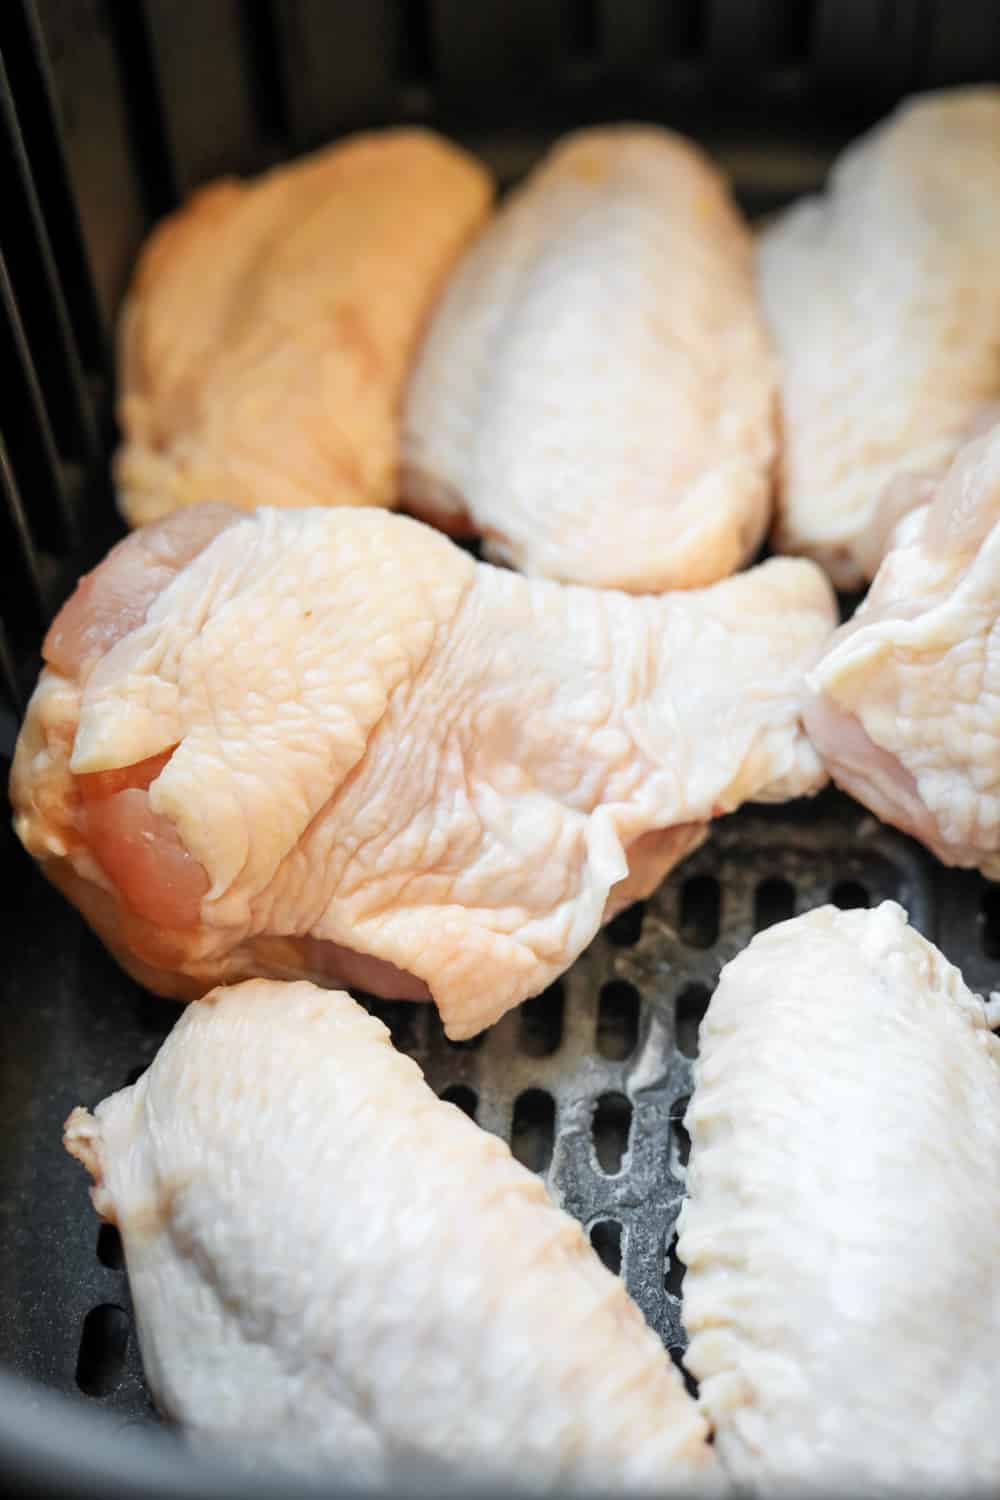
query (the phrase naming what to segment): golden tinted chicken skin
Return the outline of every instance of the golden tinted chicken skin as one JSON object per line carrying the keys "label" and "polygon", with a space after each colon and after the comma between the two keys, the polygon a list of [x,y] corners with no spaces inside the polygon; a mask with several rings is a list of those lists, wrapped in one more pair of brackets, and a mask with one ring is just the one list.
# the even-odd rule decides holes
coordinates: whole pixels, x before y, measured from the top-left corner
{"label": "golden tinted chicken skin", "polygon": [[459,148],[425,129],[396,129],[353,137],[252,181],[222,180],[203,188],[157,229],[143,251],[120,319],[118,416],[124,439],[114,462],[120,505],[126,519],[136,526],[198,501],[225,500],[235,505],[391,505],[396,502],[400,397],[421,328],[452,264],[489,209],[493,188],[487,169]]}

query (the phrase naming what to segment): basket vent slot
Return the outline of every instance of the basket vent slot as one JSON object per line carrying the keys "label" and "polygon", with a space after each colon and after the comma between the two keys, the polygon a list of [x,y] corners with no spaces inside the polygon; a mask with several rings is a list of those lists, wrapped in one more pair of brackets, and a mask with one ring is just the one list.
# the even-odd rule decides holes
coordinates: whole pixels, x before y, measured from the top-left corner
{"label": "basket vent slot", "polygon": [[721,892],[719,882],[714,876],[698,875],[686,879],[681,889],[680,904],[680,931],[683,941],[691,947],[702,949],[710,948],[718,939],[721,916]]}
{"label": "basket vent slot", "polygon": [[555,1130],[555,1101],[547,1091],[538,1088],[525,1091],[515,1100],[511,1131],[511,1148],[514,1155],[523,1165],[536,1172],[544,1172],[551,1161]]}
{"label": "basket vent slot", "polygon": [[615,1061],[625,1061],[634,1051],[638,1040],[640,996],[635,986],[627,981],[613,980],[603,985],[600,992],[596,1033],[597,1050],[602,1057]]}
{"label": "basket vent slot", "polygon": [[607,1176],[616,1175],[622,1171],[629,1148],[633,1114],[632,1104],[624,1094],[611,1092],[601,1096],[597,1101],[593,1116],[592,1129],[595,1153],[599,1167]]}
{"label": "basket vent slot", "polygon": [[695,982],[685,986],[677,997],[675,1009],[675,1036],[677,1047],[685,1057],[694,1058],[698,1056],[698,1031],[708,1006],[710,995],[709,989],[703,984]]}
{"label": "basket vent slot", "polygon": [[122,1307],[112,1304],[101,1304],[88,1312],[84,1320],[76,1369],[76,1383],[84,1394],[95,1397],[106,1397],[116,1389],[122,1377],[129,1340],[130,1324],[128,1315]]}
{"label": "basket vent slot", "polygon": [[564,996],[562,982],[557,980],[541,994],[525,1002],[519,1009],[518,1048],[525,1055],[533,1057],[546,1057],[556,1052],[560,1046],[563,1032]]}
{"label": "basket vent slot", "polygon": [[602,1219],[592,1225],[590,1231],[590,1241],[605,1267],[616,1275],[621,1273],[623,1226],[618,1220]]}
{"label": "basket vent slot", "polygon": [[97,1239],[96,1252],[98,1261],[108,1269],[119,1270],[124,1267],[124,1253],[120,1235],[116,1225],[105,1223],[100,1226]]}

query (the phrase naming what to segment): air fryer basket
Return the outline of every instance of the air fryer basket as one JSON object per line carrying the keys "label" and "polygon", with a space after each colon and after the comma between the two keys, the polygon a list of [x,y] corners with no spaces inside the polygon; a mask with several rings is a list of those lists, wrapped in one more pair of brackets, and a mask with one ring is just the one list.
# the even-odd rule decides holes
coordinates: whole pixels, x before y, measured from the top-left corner
{"label": "air fryer basket", "polygon": [[[652,118],[694,134],[720,154],[748,211],[764,213],[820,183],[833,153],[909,90],[1000,75],[1000,12],[988,4],[897,0],[357,0],[9,0],[0,9],[0,142],[5,162],[0,323],[3,381],[0,529],[0,767],[5,773],[45,623],[78,574],[119,534],[107,477],[113,317],[133,255],[147,227],[194,185],[222,171],[252,171],[360,125],[424,119],[479,150],[509,184],[562,129],[603,118]],[[673,1238],[685,1157],[684,1111],[698,1024],[721,966],[761,927],[829,900],[846,907],[896,897],[981,992],[1000,982],[1000,894],[972,875],[944,870],[910,842],[831,791],[807,806],[750,810],[725,820],[650,902],[621,913],[563,979],[473,1043],[449,1044],[431,1007],[375,1005],[435,1088],[506,1139],[582,1223],[676,1357],[683,1345]],[[61,1151],[60,1124],[74,1103],[94,1103],[145,1068],[178,1012],[129,981],[21,851],[4,818],[0,855],[0,1478],[38,1494],[251,1495],[248,1482],[189,1454],[158,1428],[141,1372],[119,1239],[91,1213],[83,1173]]]}

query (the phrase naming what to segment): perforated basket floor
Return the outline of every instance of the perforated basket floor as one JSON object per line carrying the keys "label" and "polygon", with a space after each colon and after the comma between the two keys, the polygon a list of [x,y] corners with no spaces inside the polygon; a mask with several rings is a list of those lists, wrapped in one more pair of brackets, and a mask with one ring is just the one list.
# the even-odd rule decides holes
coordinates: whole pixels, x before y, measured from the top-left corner
{"label": "perforated basket floor", "polygon": [[[907,840],[878,825],[847,800],[829,792],[811,804],[745,812],[719,823],[710,842],[682,865],[651,902],[622,913],[559,982],[472,1043],[450,1044],[430,1006],[374,1004],[400,1047],[418,1059],[433,1087],[511,1143],[517,1157],[545,1176],[553,1194],[585,1225],[605,1263],[619,1270],[647,1318],[676,1357],[684,1344],[678,1305],[682,1270],[671,1251],[688,1141],[682,1124],[700,1020],[722,966],[762,927],[828,901],[851,907],[894,897],[962,969],[970,986],[983,992],[1000,983],[1000,898],[975,877],[942,870]],[[47,886],[8,836],[1,861],[16,894],[3,913],[2,950],[9,958],[0,979],[0,1363],[112,1411],[125,1425],[153,1418],[133,1332],[128,1287],[115,1230],[100,1229],[89,1205],[85,1175],[60,1149],[60,1125],[74,1103],[93,1104],[144,1069],[178,1013],[175,1005],[149,997],[123,975],[60,897]]]}

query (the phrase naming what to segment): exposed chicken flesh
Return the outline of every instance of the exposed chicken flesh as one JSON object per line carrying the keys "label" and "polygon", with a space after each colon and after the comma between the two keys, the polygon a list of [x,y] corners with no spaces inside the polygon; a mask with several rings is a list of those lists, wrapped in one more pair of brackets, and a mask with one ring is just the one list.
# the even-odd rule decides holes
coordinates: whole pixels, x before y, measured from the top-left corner
{"label": "exposed chicken flesh", "polygon": [[835,780],[883,819],[918,837],[947,864],[978,868],[992,879],[1000,876],[1000,431],[1000,424],[963,447],[943,480],[926,488],[933,501],[910,513],[896,531],[894,547],[884,561],[864,603],[834,637],[808,679],[815,696],[806,711],[806,727]]}
{"label": "exposed chicken flesh", "polygon": [[93,1204],[121,1230],[147,1379],[160,1407],[199,1436],[288,1467],[379,1479],[419,1455],[537,1486],[586,1479],[653,1493],[712,1477],[715,1466],[704,1421],[661,1345],[617,1279],[601,1265],[578,1225],[551,1203],[540,1179],[513,1159],[506,1144],[433,1095],[414,1062],[393,1050],[386,1029],[347,996],[308,985],[250,981],[189,1006],[145,1076],[89,1113],[76,1108],[66,1123],[66,1146],[94,1175]]}
{"label": "exposed chicken flesh", "polygon": [[817,910],[762,933],[725,969],[702,1024],[694,1094],[686,1118],[692,1144],[678,1250],[685,1263],[684,1319],[691,1338],[685,1361],[700,1382],[700,1402],[714,1425],[716,1451],[733,1481],[766,1493],[879,1493],[988,1493],[1000,1482],[1000,1430],[995,1420],[995,1374],[1000,1350],[1000,1043],[991,1033],[986,1009],[940,952],[907,925],[902,908],[887,902],[875,911]]}
{"label": "exposed chicken flesh", "polygon": [[357,136],[246,184],[229,178],[202,189],[156,230],[141,257],[121,320],[119,421],[125,438],[114,463],[122,512],[136,526],[198,501],[224,499],[238,505],[392,504],[396,499],[400,398],[420,330],[451,264],[488,211],[492,189],[487,170],[466,153],[426,130],[404,129]]}
{"label": "exposed chicken flesh", "polygon": [[[137,596],[113,645],[101,570],[84,583],[85,602],[71,601],[46,640],[47,663],[20,736],[11,783],[19,836],[132,972],[154,990],[191,998],[218,982],[263,974],[359,985],[392,998],[433,995],[452,1037],[469,1036],[553,981],[620,906],[649,892],[677,860],[702,839],[708,820],[748,799],[778,800],[815,790],[823,774],[799,723],[805,670],[817,657],[834,624],[834,601],[823,574],[810,563],[781,559],[701,592],[645,599],[527,579],[479,563],[423,524],[382,511],[339,508],[237,515],[164,586],[162,561],[147,591],[149,553],[182,555],[185,528],[223,525],[187,511],[166,520],[156,549],[136,533],[110,560],[113,619],[130,558]],[[95,663],[77,644],[98,638],[106,651]]]}
{"label": "exposed chicken flesh", "polygon": [[780,549],[813,556],[825,565],[838,585],[851,588],[872,575],[881,559],[869,536],[882,499],[898,477],[944,469],[982,408],[1000,394],[1000,88],[976,87],[914,98],[849,149],[835,166],[827,194],[795,205],[761,236],[758,261],[766,312],[784,363],[782,391],[784,438],[777,538]]}
{"label": "exposed chicken flesh", "polygon": [[404,410],[403,494],[410,508],[453,531],[481,531],[489,553],[529,573],[640,592],[708,584],[738,568],[755,549],[769,521],[776,410],[775,368],[756,302],[749,234],[719,172],[698,149],[678,136],[653,128],[622,127],[579,132],[557,145],[459,263],[438,305],[410,382]]}

